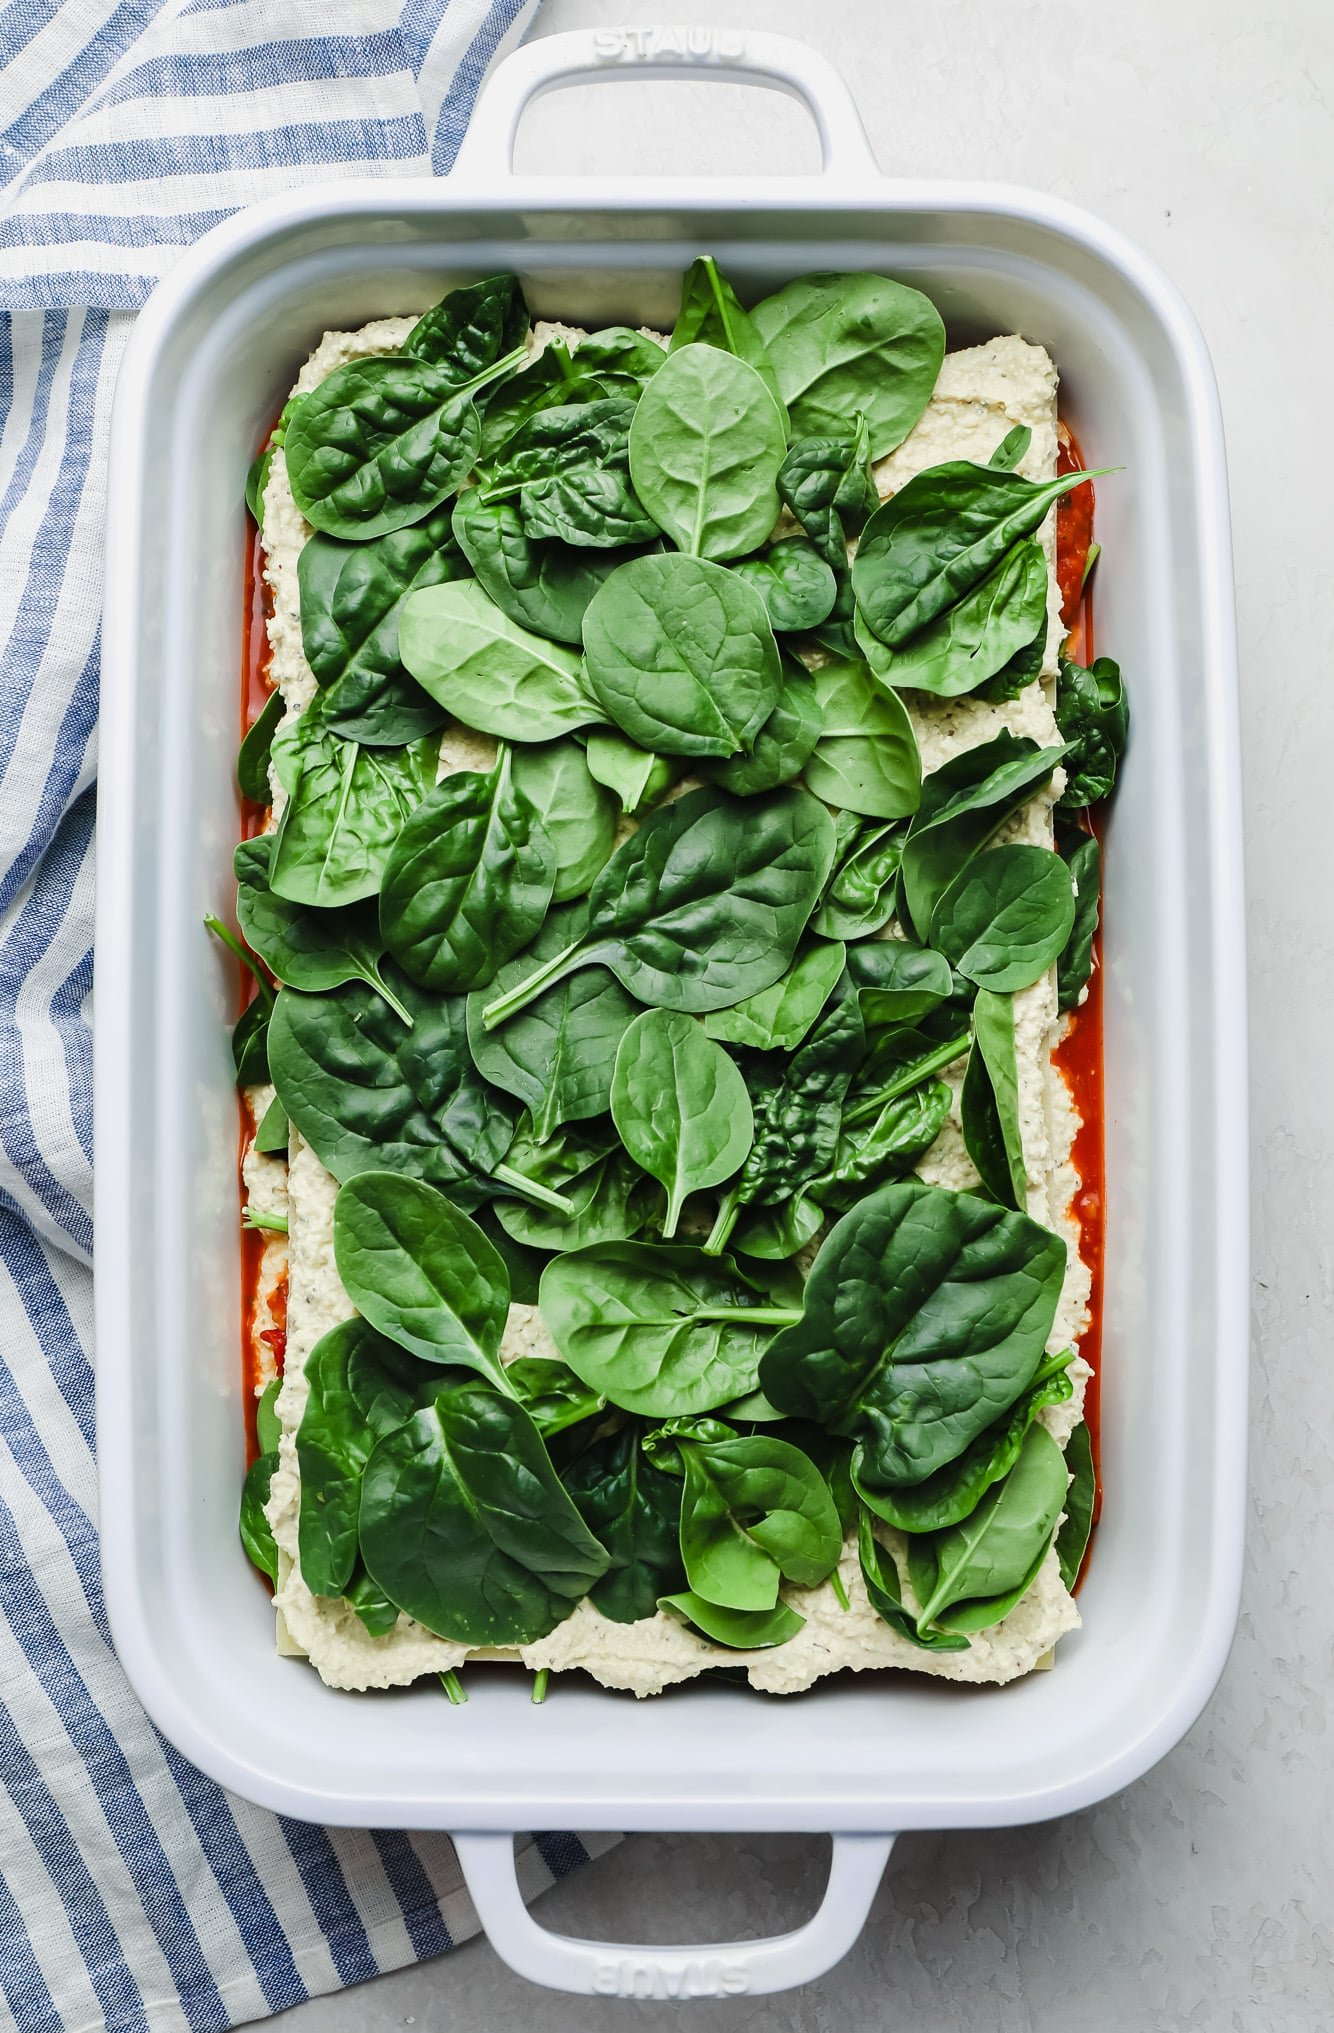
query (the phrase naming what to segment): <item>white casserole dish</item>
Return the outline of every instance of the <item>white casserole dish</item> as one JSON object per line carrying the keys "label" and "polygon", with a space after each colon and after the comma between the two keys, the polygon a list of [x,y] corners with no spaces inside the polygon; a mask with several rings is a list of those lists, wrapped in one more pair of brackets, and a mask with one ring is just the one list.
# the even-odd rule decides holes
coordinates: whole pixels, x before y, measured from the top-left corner
{"label": "white casserole dish", "polygon": [[[306,189],[238,215],[188,253],[139,319],[123,368],[113,426],[99,818],[97,1089],[98,1357],[103,1560],[111,1627],[126,1671],[156,1724],[209,1775],[271,1809],[314,1821],[449,1829],[495,1947],[525,1973],[572,1990],[663,1995],[773,1990],[818,1975],[856,1939],[895,1830],[1030,1821],[1084,1807],[1143,1774],[1189,1727],[1218,1679],[1234,1624],[1241,1563],[1246,1385],[1247,1203],[1239,766],[1226,482],[1217,391],[1200,333],[1172,287],[1137,251],[1089,217],[1032,192],[881,179],[842,82],[801,46],[763,35],[638,30],[557,36],[516,52],[497,70],[449,183],[368,181]],[[573,1680],[534,1708],[525,1675],[477,1671],[466,1708],[448,1708],[433,1685],[372,1701],[337,1694],[273,1650],[272,1610],[237,1547],[235,1517],[243,1461],[234,1092],[226,1035],[235,983],[199,929],[203,914],[229,906],[245,465],[322,330],[427,305],[456,282],[512,266],[539,316],[670,325],[681,270],[706,249],[752,295],[814,267],[879,268],[929,291],[958,343],[1015,330],[1048,346],[1062,371],[1062,407],[1091,461],[1126,467],[1099,488],[1098,634],[1127,670],[1135,725],[1107,839],[1105,907],[1108,1229],[1102,1440],[1106,1501],[1077,1633],[1062,1641],[1057,1668],[1003,1690],[965,1690],[885,1676],[828,1682],[789,1702],[703,1684],[643,1705]],[[509,1831],[557,1825],[611,1829],[834,1830],[831,1890],[816,1920],[782,1941],[669,1951],[557,1940],[531,1922],[514,1888]],[[797,92],[817,118],[827,165],[820,178],[656,183],[516,178],[509,163],[523,103],[562,79],[626,73],[739,75]]]}

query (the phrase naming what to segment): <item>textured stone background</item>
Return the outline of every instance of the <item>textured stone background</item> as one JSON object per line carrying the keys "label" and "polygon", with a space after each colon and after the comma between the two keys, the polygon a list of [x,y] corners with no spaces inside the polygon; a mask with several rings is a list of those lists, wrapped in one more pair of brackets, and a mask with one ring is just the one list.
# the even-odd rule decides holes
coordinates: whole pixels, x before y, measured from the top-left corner
{"label": "textured stone background", "polygon": [[[1088,206],[1131,234],[1175,277],[1202,320],[1221,380],[1230,441],[1241,636],[1249,862],[1255,1278],[1252,1498],[1245,1606],[1230,1663],[1214,1701],[1180,1747],[1128,1793],[1066,1821],[1016,1831],[904,1837],[860,1945],[842,1966],[802,1994],[689,2007],[588,2001],[538,1993],[502,1966],[485,1944],[284,2015],[283,2033],[378,2033],[391,2027],[556,2033],[686,2025],[694,2033],[919,2027],[974,2033],[1322,2033],[1334,2023],[1331,1771],[1334,1369],[1334,1090],[1328,1041],[1334,958],[1328,826],[1334,727],[1329,476],[1334,332],[1334,10],[1328,0],[877,0],[674,0],[658,9],[616,0],[545,0],[541,31],[655,19],[770,28],[804,36],[844,68],[884,169],[901,174],[984,177],[1045,187]],[[540,1909],[547,1925],[611,1939],[715,1939],[794,1926],[819,1899],[827,1846],[810,1838],[639,1837],[555,1889]],[[815,166],[815,145],[800,110],[768,93],[643,87],[552,98],[531,112],[520,145],[526,166],[742,169]]]}

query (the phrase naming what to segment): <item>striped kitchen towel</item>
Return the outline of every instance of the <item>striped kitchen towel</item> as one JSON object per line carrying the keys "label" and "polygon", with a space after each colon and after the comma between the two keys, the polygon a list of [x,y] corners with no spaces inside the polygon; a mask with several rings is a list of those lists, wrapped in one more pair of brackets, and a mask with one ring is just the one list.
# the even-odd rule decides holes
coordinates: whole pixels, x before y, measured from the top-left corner
{"label": "striped kitchen towel", "polygon": [[[529,25],[537,0],[0,0],[0,638],[0,1472],[0,2023],[31,2033],[226,2027],[448,1948],[477,1928],[447,1838],[322,1829],[279,1820],[221,1792],[160,1739],[137,1706],[111,1651],[98,1570],[93,1441],[90,1023],[99,620],[108,414],[131,316],[182,247],[243,203],[327,175],[447,172],[487,65]],[[578,1837],[551,1834],[528,1843],[522,1870],[531,1893],[586,1859]]]}

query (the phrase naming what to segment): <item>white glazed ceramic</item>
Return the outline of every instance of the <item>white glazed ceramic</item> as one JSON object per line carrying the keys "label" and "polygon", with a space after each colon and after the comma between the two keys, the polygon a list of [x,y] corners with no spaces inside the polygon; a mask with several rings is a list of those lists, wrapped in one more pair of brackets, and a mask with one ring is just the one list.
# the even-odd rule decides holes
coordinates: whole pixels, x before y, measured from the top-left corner
{"label": "white glazed ceramic", "polygon": [[[637,30],[552,37],[512,54],[486,89],[459,165],[447,182],[366,181],[301,190],[238,215],[187,253],[137,322],[115,405],[103,671],[96,1027],[99,1439],[105,1584],[122,1663],[154,1721],[206,1773],[248,1797],[297,1818],[452,1830],[482,1918],[498,1950],[528,1976],[572,1990],[663,1996],[773,1990],[818,1976],[856,1939],[895,1830],[1030,1821],[1083,1807],[1142,1775],[1190,1726],[1217,1680],[1234,1626],[1241,1557],[1247,1321],[1247,1184],[1238,732],[1224,451],[1215,385],[1200,333],[1171,285],[1138,251],[1087,215],[1030,191],[880,178],[843,83],[802,46],[760,34]],[[670,325],[682,269],[703,249],[752,297],[809,268],[879,268],[929,291],[959,342],[1014,329],[1048,345],[1063,371],[1063,407],[1092,462],[1126,469],[1099,487],[1098,636],[1128,671],[1134,729],[1107,841],[1105,902],[1108,1227],[1103,1449],[1106,1502],[1077,1634],[1062,1640],[1057,1668],[999,1692],[850,1675],[787,1701],[704,1684],[641,1703],[571,1680],[534,1708],[524,1673],[474,1668],[466,1707],[448,1706],[433,1683],[378,1700],[337,1694],[273,1650],[272,1610],[235,1539],[242,1444],[235,1101],[226,1037],[235,979],[199,922],[230,905],[245,466],[304,356],[324,329],[424,307],[461,279],[515,267],[539,315]],[[781,1941],[669,1950],[555,1940],[528,1917],[514,1886],[509,1831],[556,1828],[834,1831],[831,1889],[814,1921]],[[777,84],[807,102],[821,134],[826,170],[816,179],[572,180],[511,174],[512,137],[524,102],[562,80],[650,72]]]}

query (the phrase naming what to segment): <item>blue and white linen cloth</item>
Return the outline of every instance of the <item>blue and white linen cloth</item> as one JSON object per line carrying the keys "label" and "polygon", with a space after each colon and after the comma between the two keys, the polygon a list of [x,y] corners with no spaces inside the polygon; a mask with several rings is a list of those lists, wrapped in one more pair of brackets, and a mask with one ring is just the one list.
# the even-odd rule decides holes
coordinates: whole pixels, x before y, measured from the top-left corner
{"label": "blue and white linen cloth", "polygon": [[[109,408],[132,315],[185,246],[240,205],[329,175],[446,173],[488,64],[528,27],[538,0],[0,0],[0,1265],[0,2024],[35,2033],[224,2028],[448,1948],[478,1927],[446,1837],[330,1830],[279,1820],[219,1791],[158,1736],[136,1704],[111,1649],[100,1588],[93,1457],[91,1022],[99,619]],[[533,1892],[587,1858],[576,1836],[535,1837],[520,1866]]]}

